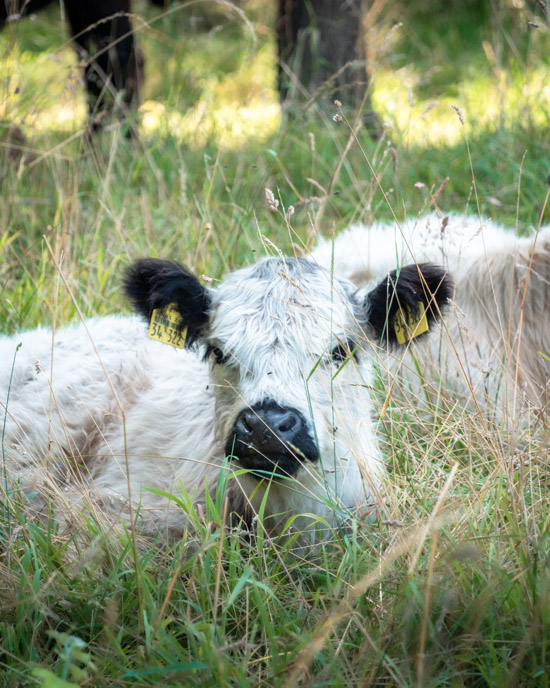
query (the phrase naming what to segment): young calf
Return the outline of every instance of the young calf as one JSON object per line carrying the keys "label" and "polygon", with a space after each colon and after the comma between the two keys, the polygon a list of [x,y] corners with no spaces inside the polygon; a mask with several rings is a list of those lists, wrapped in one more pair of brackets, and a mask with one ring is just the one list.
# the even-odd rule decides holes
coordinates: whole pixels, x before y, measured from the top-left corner
{"label": "young calf", "polygon": [[550,227],[544,228],[537,235],[523,238],[487,219],[456,214],[441,217],[433,213],[406,221],[399,225],[376,223],[369,227],[358,225],[350,227],[339,235],[334,242],[322,240],[311,256],[317,263],[328,267],[333,265],[335,274],[362,286],[375,282],[389,270],[412,261],[433,261],[449,270],[455,284],[453,303],[438,336],[431,337],[418,347],[413,343],[409,350],[420,358],[414,364],[408,356],[389,365],[392,370],[397,364],[404,379],[422,398],[427,393],[432,396],[448,391],[452,395],[500,420],[513,419],[527,407],[547,408],[550,374]]}
{"label": "young calf", "polygon": [[[144,533],[166,530],[173,536],[183,533],[187,515],[168,495],[186,491],[195,505],[205,505],[205,491],[214,492],[222,471],[227,471],[228,510],[249,523],[262,505],[267,531],[277,534],[291,515],[307,513],[326,519],[339,518],[345,510],[376,504],[383,466],[373,431],[369,393],[373,354],[369,342],[395,344],[400,317],[424,311],[424,325],[430,327],[447,300],[452,285],[442,270],[431,265],[409,266],[387,276],[373,289],[359,289],[306,259],[268,258],[231,274],[215,289],[205,288],[193,274],[175,262],[147,259],[136,262],[126,273],[125,289],[137,312],[150,322],[150,336],[141,318],[107,317],[54,332],[40,329],[0,340],[0,391],[6,422],[2,448],[8,489],[20,486],[28,495],[46,493],[56,502],[59,521],[86,502],[127,521],[137,513]],[[294,521],[295,528],[314,530],[312,517]]]}

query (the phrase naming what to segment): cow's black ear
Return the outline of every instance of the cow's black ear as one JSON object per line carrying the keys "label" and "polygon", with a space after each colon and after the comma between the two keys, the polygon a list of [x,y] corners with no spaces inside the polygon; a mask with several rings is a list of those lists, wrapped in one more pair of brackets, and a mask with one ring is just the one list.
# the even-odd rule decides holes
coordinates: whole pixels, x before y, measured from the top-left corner
{"label": "cow's black ear", "polygon": [[382,344],[401,345],[412,339],[427,333],[431,325],[440,318],[453,292],[453,281],[443,268],[429,263],[409,265],[393,271],[376,287],[366,295],[365,304],[367,311],[367,319],[377,341]]}
{"label": "cow's black ear", "polygon": [[208,322],[211,299],[211,294],[187,268],[174,261],[149,258],[139,260],[130,265],[126,270],[123,282],[125,293],[131,302],[134,310],[148,320],[155,309],[163,309],[174,303],[181,317],[181,330],[187,328],[187,344],[191,346],[204,330]]}

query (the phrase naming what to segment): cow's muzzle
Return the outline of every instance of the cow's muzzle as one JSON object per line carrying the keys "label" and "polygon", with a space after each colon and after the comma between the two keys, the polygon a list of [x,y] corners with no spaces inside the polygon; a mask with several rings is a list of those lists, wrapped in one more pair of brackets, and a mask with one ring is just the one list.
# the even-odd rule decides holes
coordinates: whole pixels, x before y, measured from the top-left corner
{"label": "cow's muzzle", "polygon": [[279,477],[295,475],[304,464],[318,460],[318,451],[312,436],[311,426],[301,412],[294,408],[281,406],[272,399],[266,399],[240,412],[236,419],[226,443],[225,452],[243,467],[251,470],[260,477]]}

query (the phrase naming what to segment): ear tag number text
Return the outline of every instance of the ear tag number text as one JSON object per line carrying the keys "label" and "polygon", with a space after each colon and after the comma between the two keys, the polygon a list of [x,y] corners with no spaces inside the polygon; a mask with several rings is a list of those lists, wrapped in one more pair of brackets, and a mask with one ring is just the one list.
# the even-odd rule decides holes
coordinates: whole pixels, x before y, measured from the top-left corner
{"label": "ear tag number text", "polygon": [[181,317],[177,309],[176,304],[169,304],[166,308],[153,310],[151,317],[148,335],[153,339],[169,345],[173,347],[183,349],[185,344],[187,328],[180,331]]}
{"label": "ear tag number text", "polygon": [[394,329],[398,343],[402,345],[411,340],[423,334],[429,330],[424,304],[421,302],[418,303],[418,312],[414,313],[408,308],[404,311],[400,310],[394,315]]}

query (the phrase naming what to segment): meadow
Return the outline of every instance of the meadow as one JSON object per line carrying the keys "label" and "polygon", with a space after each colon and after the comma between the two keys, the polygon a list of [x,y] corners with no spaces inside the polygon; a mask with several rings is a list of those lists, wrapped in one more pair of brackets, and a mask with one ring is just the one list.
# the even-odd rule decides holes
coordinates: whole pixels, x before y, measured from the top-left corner
{"label": "meadow", "polygon": [[[58,326],[81,317],[128,311],[119,287],[123,268],[131,260],[144,255],[175,258],[214,280],[275,250],[299,255],[354,222],[411,218],[433,208],[490,217],[523,235],[550,221],[546,203],[550,165],[550,16],[542,1],[506,0],[488,2],[373,0],[367,14],[372,103],[384,127],[377,141],[355,125],[353,113],[342,103],[343,121],[335,121],[336,105],[314,97],[297,113],[281,116],[276,87],[275,3],[244,0],[235,5],[228,2],[187,2],[162,14],[136,1],[134,24],[147,61],[138,139],[128,140],[118,126],[108,126],[91,141],[85,136],[86,105],[78,65],[56,8],[6,28],[0,35],[0,333],[9,334],[41,324]],[[222,528],[223,498],[211,504],[205,523],[192,514],[194,540],[135,547],[131,533],[113,535],[84,514],[73,537],[57,533],[53,523],[28,521],[17,493],[0,487],[0,685],[57,688],[80,686],[352,686],[483,687],[550,686],[550,537],[548,429],[542,419],[512,433],[448,402],[428,414],[417,411],[415,400],[396,395],[376,422],[388,462],[387,510],[377,521],[358,521],[303,559],[291,554],[289,543],[266,542],[259,528],[257,543]],[[281,201],[275,213],[265,205],[266,187]],[[383,371],[373,395],[385,400]],[[14,123],[25,136],[15,140],[9,129]]]}

